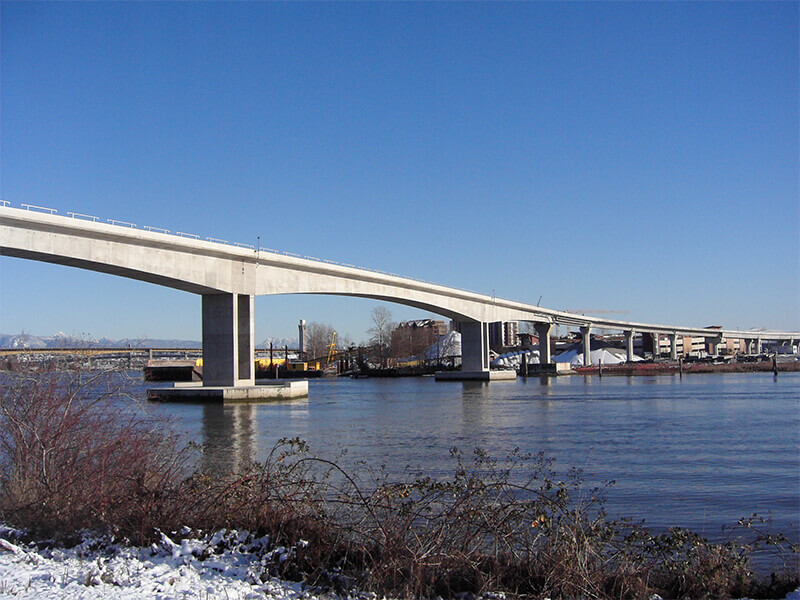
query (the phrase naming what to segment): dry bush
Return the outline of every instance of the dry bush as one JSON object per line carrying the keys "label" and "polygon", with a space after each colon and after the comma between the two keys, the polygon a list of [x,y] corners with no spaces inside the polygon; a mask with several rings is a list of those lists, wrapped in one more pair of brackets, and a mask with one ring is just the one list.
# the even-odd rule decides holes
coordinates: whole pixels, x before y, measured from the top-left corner
{"label": "dry bush", "polygon": [[[453,597],[460,594],[502,591],[521,596],[560,598],[640,598],[658,594],[665,598],[775,597],[799,586],[796,546],[787,546],[783,538],[759,531],[746,543],[732,531],[730,541],[715,543],[678,528],[655,536],[641,526],[607,520],[602,507],[606,488],[585,490],[579,471],[559,479],[544,455],[527,456],[515,451],[499,463],[477,449],[470,458],[453,449],[454,475],[449,479],[407,477],[397,482],[381,472],[374,474],[362,470],[361,478],[340,468],[335,462],[308,456],[305,444],[291,439],[282,451],[275,451],[267,464],[254,466],[237,493],[239,515],[247,515],[247,525],[280,532],[282,542],[290,546],[311,535],[313,554],[301,553],[292,574],[340,592],[362,589],[403,597]],[[778,551],[795,569],[769,579],[759,578],[748,565],[751,555],[765,546]],[[752,530],[757,517],[742,521],[738,529]]]}
{"label": "dry bush", "polygon": [[180,480],[187,463],[188,451],[164,423],[150,417],[132,403],[122,407],[120,402],[123,380],[118,372],[54,371],[4,374],[0,395],[0,513],[4,522],[44,534],[71,532],[83,528],[122,530],[145,538],[150,514],[158,513],[168,491]]}
{"label": "dry bush", "polygon": [[[158,530],[175,531],[187,526],[190,535],[227,528],[245,529],[291,550],[291,559],[265,564],[269,574],[304,581],[310,585],[345,593],[363,589],[400,597],[444,597],[501,591],[523,597],[634,599],[658,594],[665,598],[781,597],[800,585],[797,569],[798,548],[760,528],[767,525],[755,516],[741,521],[729,540],[718,545],[682,529],[655,536],[639,525],[609,521],[602,510],[605,489],[585,489],[579,471],[560,478],[552,469],[552,462],[542,455],[528,456],[515,451],[498,462],[478,449],[469,457],[454,449],[451,453],[453,476],[438,479],[410,474],[399,478],[361,468],[354,474],[333,461],[312,456],[302,440],[282,440],[262,463],[247,464],[236,476],[191,472],[190,451],[165,425],[120,398],[119,374],[55,372],[2,375],[0,403],[0,520],[43,535],[67,534],[85,528],[108,532],[142,543],[158,539]],[[749,567],[750,557],[765,546],[787,557],[785,571],[769,579],[758,578]],[[746,543],[741,541],[741,531],[754,532]]]}

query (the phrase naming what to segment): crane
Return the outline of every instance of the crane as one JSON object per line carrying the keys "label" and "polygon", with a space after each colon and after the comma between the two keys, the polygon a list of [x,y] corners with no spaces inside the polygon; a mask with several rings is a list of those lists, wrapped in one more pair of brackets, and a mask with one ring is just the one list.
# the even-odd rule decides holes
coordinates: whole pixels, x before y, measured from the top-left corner
{"label": "crane", "polygon": [[334,357],[336,350],[336,339],[337,335],[334,330],[331,340],[330,344],[327,345],[328,352],[327,359],[327,364],[331,363]]}

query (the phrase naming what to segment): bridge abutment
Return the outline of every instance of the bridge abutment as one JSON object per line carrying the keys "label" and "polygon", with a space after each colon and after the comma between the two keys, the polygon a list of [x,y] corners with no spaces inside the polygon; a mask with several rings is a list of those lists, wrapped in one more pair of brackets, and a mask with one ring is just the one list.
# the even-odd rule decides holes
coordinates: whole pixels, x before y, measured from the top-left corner
{"label": "bridge abutment", "polygon": [[216,386],[242,387],[255,385],[254,370],[254,295],[221,293],[219,294],[203,294],[202,302],[203,387]]}

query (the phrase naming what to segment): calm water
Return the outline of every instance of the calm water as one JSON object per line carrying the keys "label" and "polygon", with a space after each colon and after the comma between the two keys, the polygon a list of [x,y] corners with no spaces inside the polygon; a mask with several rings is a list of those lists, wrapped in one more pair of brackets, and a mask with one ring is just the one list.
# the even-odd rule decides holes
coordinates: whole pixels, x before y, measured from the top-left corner
{"label": "calm water", "polygon": [[467,452],[478,446],[499,457],[512,448],[553,456],[560,473],[571,467],[583,468],[588,484],[616,481],[608,494],[607,510],[610,516],[644,519],[653,527],[683,526],[717,539],[723,526],[751,513],[772,514],[776,528],[797,540],[800,517],[800,373],[782,373],[777,379],[768,373],[637,377],[567,377],[490,383],[436,382],[432,378],[311,380],[309,399],[254,405],[153,405],[156,412],[170,415],[197,441],[206,445],[206,460],[216,468],[233,469],[239,458],[263,459],[279,437],[299,437],[309,442],[317,455],[333,458],[346,448],[348,465],[362,460],[373,466],[384,464],[398,474],[407,466],[432,474],[449,473],[447,456],[452,445]]}

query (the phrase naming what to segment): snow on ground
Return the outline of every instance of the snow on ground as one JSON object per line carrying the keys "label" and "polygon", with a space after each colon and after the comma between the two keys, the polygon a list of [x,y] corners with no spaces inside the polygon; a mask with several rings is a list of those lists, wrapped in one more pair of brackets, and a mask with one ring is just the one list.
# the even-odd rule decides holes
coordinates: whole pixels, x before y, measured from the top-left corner
{"label": "snow on ground", "polygon": [[[164,534],[160,543],[144,548],[108,544],[96,538],[89,538],[79,545],[69,549],[57,548],[39,549],[13,542],[15,531],[0,526],[0,598],[51,600],[245,600],[257,599],[278,600],[336,600],[332,594],[315,595],[303,590],[302,584],[283,581],[269,576],[270,567],[290,559],[296,550],[270,546],[268,538],[256,538],[244,532],[222,531],[200,539],[184,539],[178,544]],[[800,588],[787,596],[785,600],[800,600]]]}
{"label": "snow on ground", "polygon": [[312,599],[311,595],[303,592],[301,584],[281,581],[269,576],[269,567],[290,557],[293,550],[280,547],[266,550],[269,541],[234,532],[220,532],[203,540],[185,539],[177,544],[164,535],[160,543],[147,548],[110,545],[89,539],[74,548],[37,550],[0,537],[0,598],[51,600],[109,600],[113,599],[194,600],[224,600],[273,599],[277,600]]}

